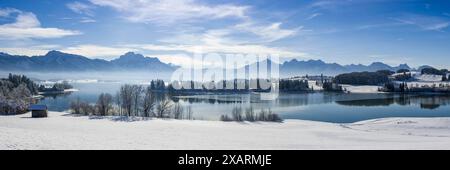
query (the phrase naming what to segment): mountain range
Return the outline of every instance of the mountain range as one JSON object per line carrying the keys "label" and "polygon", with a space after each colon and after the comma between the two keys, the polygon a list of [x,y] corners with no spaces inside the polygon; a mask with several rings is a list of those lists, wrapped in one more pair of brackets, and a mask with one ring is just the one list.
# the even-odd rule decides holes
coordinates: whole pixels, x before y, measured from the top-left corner
{"label": "mountain range", "polygon": [[[170,72],[175,70],[178,66],[161,62],[158,58],[146,57],[140,54],[129,52],[116,59],[109,61],[101,59],[92,59],[84,56],[65,53],[58,51],[49,51],[46,55],[27,57],[29,56],[12,55],[0,52],[0,71],[31,71],[48,72],[57,71],[61,72],[80,71],[137,71],[160,72]],[[313,60],[301,61],[294,59],[293,60],[287,61],[279,65],[280,73],[283,77],[288,76],[295,76],[308,74],[313,75],[323,74],[326,75],[334,75],[342,73],[366,71],[388,70],[395,71],[401,69],[413,69],[406,64],[402,64],[397,66],[392,66],[379,62],[375,62],[369,65],[356,64],[346,65],[342,65],[335,63],[327,63],[321,60]],[[423,68],[428,66],[422,66]]]}
{"label": "mountain range", "polygon": [[170,64],[163,63],[157,58],[146,57],[140,54],[129,52],[116,59],[109,61],[101,59],[92,59],[79,55],[70,54],[57,51],[49,51],[46,55],[40,56],[31,56],[33,57],[15,55],[11,55],[4,53],[0,53],[0,70],[9,71],[39,71],[43,72],[58,71],[64,72],[65,71],[134,71],[166,72],[174,71],[177,67]]}
{"label": "mountain range", "polygon": [[[375,62],[369,65],[356,64],[346,65],[342,65],[335,63],[326,63],[321,60],[315,60],[299,61],[294,59],[289,61],[285,62],[280,65],[280,71],[282,75],[292,76],[309,74],[316,75],[322,74],[327,75],[334,75],[344,73],[353,72],[370,71],[387,70],[396,71],[400,69],[407,69],[409,70],[413,69],[406,64],[402,64],[397,66],[391,66],[381,62]],[[294,72],[296,74],[290,74]]]}

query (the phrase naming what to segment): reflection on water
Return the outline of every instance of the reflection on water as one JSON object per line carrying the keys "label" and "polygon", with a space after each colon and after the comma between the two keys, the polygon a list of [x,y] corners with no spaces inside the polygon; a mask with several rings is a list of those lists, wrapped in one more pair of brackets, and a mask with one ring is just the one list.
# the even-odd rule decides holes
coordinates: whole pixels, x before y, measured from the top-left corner
{"label": "reflection on water", "polygon": [[[272,101],[260,100],[256,94],[203,95],[169,96],[174,102],[179,103],[184,106],[191,106],[197,119],[218,120],[220,115],[230,113],[234,107],[240,107],[244,108],[251,107],[257,112],[263,109],[270,109],[285,119],[297,119],[345,123],[377,118],[392,117],[450,117],[450,96],[446,95],[410,95],[388,94],[356,94],[334,93],[293,93],[285,94],[281,93],[278,99]],[[79,98],[82,100],[95,103],[99,94],[103,92],[110,93],[114,95],[121,85],[120,83],[73,83],[74,87],[81,90],[70,94],[47,96],[40,103],[47,104],[50,110],[59,111],[64,111],[68,109],[70,101]],[[160,99],[166,94],[160,94],[156,97]]]}
{"label": "reflection on water", "polygon": [[395,104],[404,106],[411,105],[419,105],[423,109],[431,109],[431,110],[439,108],[441,106],[446,106],[450,104],[450,95],[428,94],[422,94],[420,95],[400,95],[377,99],[354,100],[344,101],[336,101],[336,103],[341,105],[348,106],[365,106],[369,107],[374,106],[389,106]]}

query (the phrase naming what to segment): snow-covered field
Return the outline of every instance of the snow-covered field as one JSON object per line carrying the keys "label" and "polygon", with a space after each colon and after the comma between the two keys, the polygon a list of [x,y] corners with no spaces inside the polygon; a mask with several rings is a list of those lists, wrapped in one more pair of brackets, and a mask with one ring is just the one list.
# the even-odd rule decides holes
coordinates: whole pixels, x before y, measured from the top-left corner
{"label": "snow-covered field", "polygon": [[421,74],[415,74],[413,75],[414,79],[415,79],[421,82],[441,82],[442,80],[442,75],[437,75]]}
{"label": "snow-covered field", "polygon": [[78,117],[58,112],[51,112],[48,118],[30,119],[30,113],[13,116],[0,116],[0,149],[450,149],[450,118],[392,118],[372,120],[350,124],[338,124],[297,120],[287,120],[283,123],[247,123],[208,121],[170,120],[145,120],[135,121],[115,120],[111,117],[107,118]]}

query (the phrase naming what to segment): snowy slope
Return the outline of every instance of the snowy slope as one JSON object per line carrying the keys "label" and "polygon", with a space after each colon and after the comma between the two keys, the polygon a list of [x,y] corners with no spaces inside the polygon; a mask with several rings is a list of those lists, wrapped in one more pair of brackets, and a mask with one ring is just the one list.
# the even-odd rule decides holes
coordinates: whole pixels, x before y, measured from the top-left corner
{"label": "snowy slope", "polygon": [[338,124],[297,120],[287,120],[283,123],[245,123],[210,121],[166,120],[116,121],[111,118],[91,119],[87,117],[76,117],[57,112],[51,112],[49,118],[36,119],[30,118],[30,114],[11,116],[0,116],[0,149],[450,149],[450,118],[393,118],[372,120],[350,124]]}
{"label": "snowy slope", "polygon": [[436,75],[422,74],[421,74],[414,75],[414,78],[419,81],[426,82],[441,82],[442,80],[442,75]]}

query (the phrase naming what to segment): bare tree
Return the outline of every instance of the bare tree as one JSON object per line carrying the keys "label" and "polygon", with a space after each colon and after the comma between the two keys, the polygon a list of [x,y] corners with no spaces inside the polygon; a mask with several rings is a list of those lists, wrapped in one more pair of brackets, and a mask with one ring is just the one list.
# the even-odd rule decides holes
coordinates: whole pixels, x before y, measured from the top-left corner
{"label": "bare tree", "polygon": [[99,97],[96,104],[99,114],[102,116],[108,115],[109,112],[111,108],[112,100],[112,95],[107,93],[101,93]]}
{"label": "bare tree", "polygon": [[245,120],[250,121],[256,121],[256,117],[254,112],[253,107],[249,107],[251,108],[247,108],[245,112]]}
{"label": "bare tree", "polygon": [[89,103],[85,102],[81,102],[80,105],[80,113],[84,115],[90,115],[95,112],[95,107],[91,106]]}
{"label": "bare tree", "polygon": [[120,95],[120,94],[118,91],[115,95],[115,101],[118,111],[118,115],[121,116],[122,116],[122,109],[121,104],[122,106],[122,101]]}
{"label": "bare tree", "polygon": [[143,86],[139,85],[133,85],[132,88],[132,96],[133,100],[132,103],[134,107],[134,114],[135,116],[139,116],[140,111],[139,107],[141,102],[141,98],[143,90]]}
{"label": "bare tree", "polygon": [[188,106],[186,110],[186,119],[191,120],[193,120],[193,113],[192,106]]}
{"label": "bare tree", "polygon": [[242,108],[238,107],[234,107],[232,111],[232,115],[231,115],[233,120],[236,121],[243,121],[242,110]]}
{"label": "bare tree", "polygon": [[79,97],[76,97],[78,98],[74,101],[71,101],[70,104],[70,109],[71,109],[73,114],[81,114],[81,110],[80,106],[81,102]]}
{"label": "bare tree", "polygon": [[169,117],[171,106],[172,108],[172,104],[170,100],[164,99],[159,103],[159,105],[157,107],[157,117],[161,118],[165,118]]}
{"label": "bare tree", "polygon": [[183,105],[182,107],[180,103],[176,103],[173,108],[172,111],[174,118],[175,119],[182,119],[183,117],[184,110]]}
{"label": "bare tree", "polygon": [[121,86],[120,90],[119,94],[120,93],[121,102],[122,106],[121,106],[127,116],[131,116],[133,102],[132,87],[132,86],[127,84],[122,86]]}
{"label": "bare tree", "polygon": [[146,88],[145,93],[143,104],[143,111],[144,117],[150,117],[153,113],[153,112],[155,105],[155,97],[151,90],[150,86]]}
{"label": "bare tree", "polygon": [[263,109],[262,109],[259,114],[257,118],[258,121],[266,121],[268,113],[268,111],[267,111]]}

